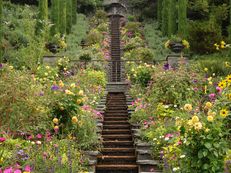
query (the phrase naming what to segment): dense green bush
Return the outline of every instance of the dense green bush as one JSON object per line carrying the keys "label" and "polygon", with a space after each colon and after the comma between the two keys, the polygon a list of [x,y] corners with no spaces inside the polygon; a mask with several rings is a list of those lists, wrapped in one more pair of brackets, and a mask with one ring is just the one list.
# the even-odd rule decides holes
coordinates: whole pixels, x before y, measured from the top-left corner
{"label": "dense green bush", "polygon": [[196,53],[202,54],[206,54],[211,53],[216,51],[214,47],[214,44],[221,41],[222,39],[221,27],[212,20],[208,21],[192,21],[190,22],[189,33],[189,40],[191,48],[191,50],[195,52]]}
{"label": "dense green bush", "polygon": [[[197,100],[198,96],[196,92],[194,92],[193,85],[194,85],[193,81],[194,77],[195,79],[194,72],[190,71],[183,67],[178,70],[168,70],[164,71],[163,69],[156,70],[160,72],[156,73],[153,73],[152,78],[151,90],[149,92],[151,100],[150,101],[155,103],[160,102],[158,103],[177,105],[182,104],[181,102],[192,99],[192,98]],[[162,66],[158,67],[162,69]]]}
{"label": "dense green bush", "polygon": [[92,45],[93,44],[100,43],[102,41],[103,37],[103,35],[96,29],[94,29],[90,31],[86,38],[86,41],[87,45]]}
{"label": "dense green bush", "polygon": [[31,131],[45,131],[49,126],[49,118],[48,113],[49,109],[46,107],[45,100],[46,100],[42,95],[43,91],[42,86],[36,83],[28,72],[29,71],[20,71],[14,70],[12,66],[8,66],[4,64],[2,68],[1,66],[0,73],[1,80],[0,83],[0,92],[3,93],[0,98],[0,115],[1,129],[8,129],[15,132],[18,131],[28,132]]}

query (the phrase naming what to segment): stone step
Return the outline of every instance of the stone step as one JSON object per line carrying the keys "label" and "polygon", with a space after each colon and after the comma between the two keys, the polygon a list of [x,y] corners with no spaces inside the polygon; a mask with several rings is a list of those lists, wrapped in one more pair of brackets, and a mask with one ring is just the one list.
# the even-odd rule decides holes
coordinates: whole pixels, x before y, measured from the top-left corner
{"label": "stone step", "polygon": [[127,122],[129,121],[124,120],[126,121],[104,121],[104,125],[131,125]]}
{"label": "stone step", "polygon": [[130,134],[121,134],[123,135],[119,134],[112,134],[114,135],[110,134],[108,135],[102,135],[103,140],[106,141],[114,141],[112,140],[117,141],[128,141],[132,140],[132,135]]}
{"label": "stone step", "polygon": [[120,155],[134,155],[135,153],[135,148],[106,148],[102,149],[101,153],[104,155],[115,155],[113,156]]}
{"label": "stone step", "polygon": [[[138,166],[135,164],[126,164],[128,165],[122,164],[104,164],[102,165],[100,164],[96,166],[96,172],[99,173],[138,173]],[[98,172],[99,171],[101,172]]]}
{"label": "stone step", "polygon": [[131,130],[129,129],[103,129],[102,133],[103,135],[110,134],[126,134],[131,133]]}
{"label": "stone step", "polygon": [[134,156],[113,156],[107,155],[104,155],[96,157],[98,158],[98,163],[101,164],[101,163],[108,164],[125,164],[134,163],[136,161],[136,157]]}
{"label": "stone step", "polygon": [[130,129],[131,125],[130,127],[130,124],[126,124],[124,125],[103,125],[103,129]]}
{"label": "stone step", "polygon": [[121,120],[127,121],[128,119],[128,117],[126,116],[121,116],[115,117],[117,116],[113,117],[104,117],[104,121],[106,122],[107,121],[123,121]]}
{"label": "stone step", "polygon": [[133,143],[133,141],[103,141],[103,146],[106,148],[122,148],[120,147],[125,148],[134,148]]}

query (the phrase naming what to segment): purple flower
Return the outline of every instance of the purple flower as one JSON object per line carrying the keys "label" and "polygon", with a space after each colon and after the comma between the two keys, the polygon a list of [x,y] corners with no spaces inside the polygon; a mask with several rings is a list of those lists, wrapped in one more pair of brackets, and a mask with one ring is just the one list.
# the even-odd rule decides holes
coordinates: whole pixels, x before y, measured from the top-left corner
{"label": "purple flower", "polygon": [[59,86],[55,85],[54,84],[51,88],[51,90],[55,91],[58,90],[59,90]]}
{"label": "purple flower", "polygon": [[44,96],[44,92],[42,90],[39,95],[40,96]]}
{"label": "purple flower", "polygon": [[169,70],[170,69],[170,65],[167,63],[165,63],[163,67],[164,70]]}
{"label": "purple flower", "polygon": [[0,69],[3,68],[3,64],[1,62],[0,65]]}

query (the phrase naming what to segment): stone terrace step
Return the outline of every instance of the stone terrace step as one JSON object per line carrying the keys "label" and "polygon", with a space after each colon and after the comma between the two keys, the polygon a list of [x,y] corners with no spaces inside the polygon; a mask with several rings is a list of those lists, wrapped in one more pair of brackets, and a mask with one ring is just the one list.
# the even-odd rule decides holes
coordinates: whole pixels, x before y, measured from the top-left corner
{"label": "stone terrace step", "polygon": [[98,162],[99,164],[103,163],[110,164],[114,163],[115,164],[125,164],[134,163],[136,161],[136,157],[134,156],[113,156],[107,155],[104,155],[96,157],[98,158]]}

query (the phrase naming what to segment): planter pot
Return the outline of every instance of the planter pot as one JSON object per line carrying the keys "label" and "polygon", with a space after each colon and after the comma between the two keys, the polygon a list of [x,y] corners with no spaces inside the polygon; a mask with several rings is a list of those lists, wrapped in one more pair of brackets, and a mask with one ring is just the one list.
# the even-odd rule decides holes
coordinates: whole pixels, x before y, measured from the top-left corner
{"label": "planter pot", "polygon": [[59,52],[59,48],[60,48],[57,44],[51,43],[47,43],[46,46],[47,49],[51,52],[55,54]]}
{"label": "planter pot", "polygon": [[173,42],[172,44],[171,42],[169,46],[171,51],[175,53],[181,53],[183,51],[184,47],[184,45],[180,42]]}

